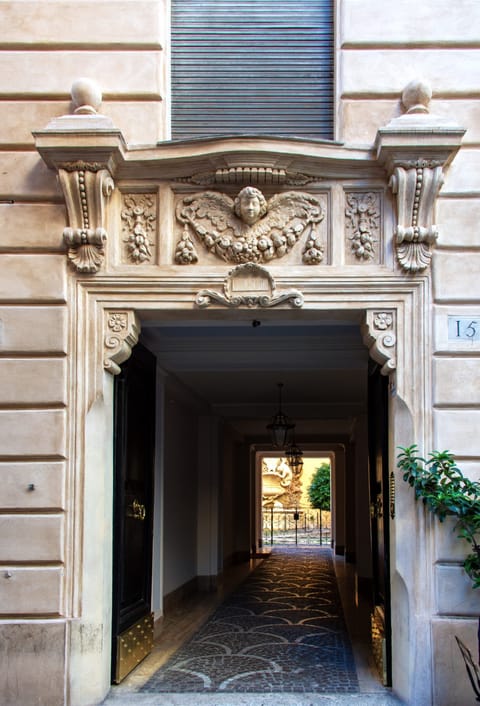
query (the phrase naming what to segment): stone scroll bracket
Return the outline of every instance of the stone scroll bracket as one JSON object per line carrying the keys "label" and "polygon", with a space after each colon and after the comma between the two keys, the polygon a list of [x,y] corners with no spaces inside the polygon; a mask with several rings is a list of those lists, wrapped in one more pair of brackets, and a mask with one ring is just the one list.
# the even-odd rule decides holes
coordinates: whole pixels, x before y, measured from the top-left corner
{"label": "stone scroll bracket", "polygon": [[116,375],[120,373],[120,365],[130,357],[133,348],[138,341],[140,330],[140,322],[134,310],[124,309],[109,309],[104,311],[104,367],[107,372]]}
{"label": "stone scroll bracket", "polygon": [[436,200],[444,179],[444,172],[459,149],[465,130],[452,122],[430,113],[429,106],[432,93],[430,86],[424,81],[416,80],[407,85],[402,94],[402,101],[406,111],[404,115],[391,121],[388,125],[378,131],[376,145],[378,161],[383,164],[390,179],[389,184],[395,197],[397,222],[393,237],[398,262],[404,272],[415,274],[428,268],[432,255],[431,249],[438,237],[438,227],[434,224]]}
{"label": "stone scroll bracket", "polygon": [[95,274],[103,264],[105,243],[107,239],[106,224],[106,206],[114,188],[113,176],[117,165],[126,148],[121,132],[115,127],[111,119],[97,112],[101,104],[102,94],[97,84],[89,79],[82,78],[75,81],[71,89],[72,113],[54,119],[42,130],[33,133],[38,150],[48,167],[57,171],[67,209],[68,225],[63,232],[69,262],[75,271],[82,274]]}
{"label": "stone scroll bracket", "polygon": [[103,263],[104,255],[104,244],[107,238],[107,233],[105,227],[105,208],[107,199],[111,196],[114,188],[114,183],[109,171],[102,164],[79,161],[65,164],[58,170],[59,179],[64,195],[67,209],[69,226],[64,229],[63,236],[68,249],[68,260],[77,272],[92,274],[97,272]]}
{"label": "stone scroll bracket", "polygon": [[388,375],[396,370],[397,364],[397,328],[396,311],[392,309],[390,310],[375,309],[366,311],[365,318],[361,330],[363,341],[369,350],[370,357],[381,366],[381,374]]}

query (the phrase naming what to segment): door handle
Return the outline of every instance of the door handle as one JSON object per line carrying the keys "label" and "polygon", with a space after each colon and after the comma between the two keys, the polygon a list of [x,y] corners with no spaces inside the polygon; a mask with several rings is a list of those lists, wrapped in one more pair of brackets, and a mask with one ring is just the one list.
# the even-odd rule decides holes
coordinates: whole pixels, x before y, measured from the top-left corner
{"label": "door handle", "polygon": [[137,499],[134,499],[131,505],[127,506],[127,510],[126,511],[127,517],[132,517],[133,519],[137,519],[141,521],[144,521],[146,517],[146,509],[145,505],[141,504]]}
{"label": "door handle", "polygon": [[377,496],[376,500],[370,504],[370,513],[371,519],[378,519],[383,517],[383,504],[381,496]]}

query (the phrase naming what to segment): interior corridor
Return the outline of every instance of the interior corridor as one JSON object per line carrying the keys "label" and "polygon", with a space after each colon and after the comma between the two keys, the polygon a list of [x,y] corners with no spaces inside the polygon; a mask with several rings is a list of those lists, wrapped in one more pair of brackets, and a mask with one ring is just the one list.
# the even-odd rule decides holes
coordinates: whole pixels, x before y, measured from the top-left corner
{"label": "interior corridor", "polygon": [[[347,319],[339,312],[320,320],[315,312],[293,321],[270,314],[260,322],[247,313],[235,319],[144,321],[141,344],[126,363],[131,372],[131,397],[117,397],[133,404],[116,409],[117,456],[121,460],[117,497],[124,486],[125,504],[118,512],[133,539],[141,532],[147,537],[143,555],[134,541],[129,554],[121,544],[113,548],[120,570],[116,586],[140,586],[147,610],[155,615],[156,644],[152,653],[118,686],[113,687],[105,703],[186,704],[301,704],[305,694],[310,694],[306,704],[359,703],[398,704],[382,686],[371,656],[371,604],[366,604],[361,595],[374,597],[373,561],[384,556],[373,556],[369,469],[370,425],[369,394],[369,357],[360,332],[361,312]],[[248,652],[251,669],[233,667],[231,644],[222,644],[211,674],[192,662],[204,660],[203,643],[216,644],[215,639],[193,638],[198,644],[188,646],[196,631],[209,629],[207,622],[225,600],[232,600],[232,591],[250,591],[240,582],[257,567],[260,573],[275,564],[276,546],[267,560],[262,529],[261,459],[273,449],[268,424],[280,401],[276,399],[280,380],[285,388],[284,407],[305,457],[328,456],[332,463],[332,532],[328,547],[316,547],[319,557],[335,566],[336,579],[330,579],[331,606],[338,608],[340,591],[344,618],[314,613],[305,620],[347,621],[348,633],[327,628],[329,669],[321,662],[308,666],[309,653],[325,651],[324,640],[303,650],[306,655],[266,656],[263,651],[277,654],[278,645],[302,645],[302,638],[286,639],[279,634],[256,655],[257,642],[239,648],[238,664]],[[282,609],[298,614],[304,610],[324,611],[325,591],[315,583],[310,596],[285,594]],[[179,649],[182,661],[190,661],[191,682],[184,684],[158,674]],[[157,376],[134,377],[146,353]],[[277,590],[284,578],[280,570],[270,584]],[[273,623],[296,629],[280,614]],[[152,466],[153,477],[142,478],[143,469]],[[113,632],[114,646],[120,639],[120,630]],[[235,624],[231,632],[246,631]],[[377,494],[382,483],[372,483]],[[238,678],[247,671],[252,679]],[[257,595],[250,603],[261,605]],[[297,576],[296,591],[303,587]],[[143,350],[135,366],[138,348]],[[313,632],[322,633],[321,623]]]}

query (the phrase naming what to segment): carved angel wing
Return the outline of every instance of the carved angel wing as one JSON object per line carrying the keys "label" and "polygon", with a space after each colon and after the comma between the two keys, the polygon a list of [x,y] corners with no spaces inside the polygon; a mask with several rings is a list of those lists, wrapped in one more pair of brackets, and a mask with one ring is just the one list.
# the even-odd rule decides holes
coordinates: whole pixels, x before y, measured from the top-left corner
{"label": "carved angel wing", "polygon": [[[184,224],[184,234],[177,247],[176,261],[184,265],[196,261],[193,244],[188,233],[192,231],[208,250],[226,261],[241,264],[250,262],[259,263],[282,257],[290,250],[305,232],[309,233],[308,248],[309,256],[304,255],[304,261],[314,263],[320,261],[323,255],[323,247],[319,245],[313,232],[313,226],[321,221],[325,215],[318,200],[308,194],[297,192],[287,192],[273,196],[268,203],[267,213],[250,225],[236,216],[234,212],[234,202],[224,194],[208,191],[187,196],[177,205],[176,214],[178,220]],[[311,253],[316,252],[316,261]]]}
{"label": "carved angel wing", "polygon": [[185,230],[191,229],[209,251],[215,253],[227,261],[232,261],[229,254],[242,230],[242,223],[233,211],[233,201],[225,194],[207,191],[188,196],[178,203],[176,210],[176,216],[179,221],[184,224]]}
{"label": "carved angel wing", "polygon": [[272,244],[275,257],[281,257],[291,250],[294,245],[305,232],[311,233],[313,226],[323,220],[324,216],[322,207],[319,200],[308,194],[293,191],[288,191],[283,194],[276,194],[268,201],[268,212],[264,219],[252,226],[257,229],[268,230],[268,236]]}

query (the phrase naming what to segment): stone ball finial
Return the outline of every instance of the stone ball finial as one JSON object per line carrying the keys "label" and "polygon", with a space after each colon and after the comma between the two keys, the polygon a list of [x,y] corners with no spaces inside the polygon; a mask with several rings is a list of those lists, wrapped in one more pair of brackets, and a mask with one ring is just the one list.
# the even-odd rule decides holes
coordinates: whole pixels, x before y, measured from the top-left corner
{"label": "stone ball finial", "polygon": [[79,78],[72,84],[71,95],[74,106],[74,114],[96,114],[102,102],[102,94],[99,86],[94,80],[87,78]]}
{"label": "stone ball finial", "polygon": [[404,89],[402,95],[402,102],[407,110],[407,114],[424,113],[429,113],[429,106],[432,96],[432,90],[430,85],[427,81],[420,79],[415,79],[408,84]]}

